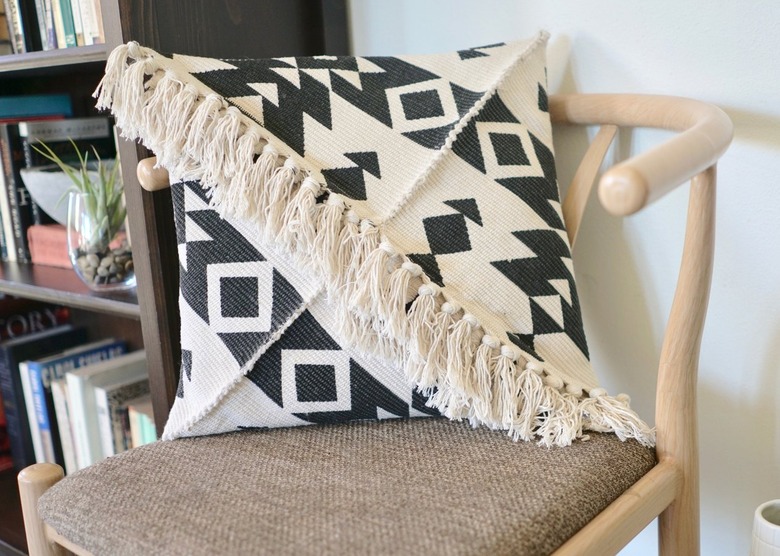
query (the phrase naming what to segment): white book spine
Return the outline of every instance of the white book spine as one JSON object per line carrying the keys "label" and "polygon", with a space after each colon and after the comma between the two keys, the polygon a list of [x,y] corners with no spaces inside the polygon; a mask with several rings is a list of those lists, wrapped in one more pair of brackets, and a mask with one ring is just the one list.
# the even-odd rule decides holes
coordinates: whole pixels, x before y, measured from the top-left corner
{"label": "white book spine", "polygon": [[96,421],[94,395],[90,396],[87,391],[91,389],[88,383],[72,373],[67,375],[69,409],[72,419],[77,450],[76,451],[78,469],[82,469],[102,459],[102,450]]}
{"label": "white book spine", "polygon": [[102,388],[95,388],[96,410],[102,450],[105,458],[116,454],[113,428],[112,424],[113,418],[106,390]]}
{"label": "white book spine", "polygon": [[61,379],[51,382],[52,394],[60,437],[61,442],[66,473],[70,474],[78,470],[73,433],[71,422],[71,418],[68,406],[67,391],[67,384],[65,379]]}
{"label": "white book spine", "polygon": [[84,37],[84,45],[90,45],[95,44],[95,40],[98,34],[96,17],[93,0],[79,0],[79,5]]}

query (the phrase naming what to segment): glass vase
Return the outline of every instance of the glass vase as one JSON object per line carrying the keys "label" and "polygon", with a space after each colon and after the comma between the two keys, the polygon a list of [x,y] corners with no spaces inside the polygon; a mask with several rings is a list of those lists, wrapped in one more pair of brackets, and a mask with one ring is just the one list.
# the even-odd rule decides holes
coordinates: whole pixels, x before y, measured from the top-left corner
{"label": "glass vase", "polygon": [[130,239],[125,228],[124,205],[119,214],[108,214],[105,205],[100,205],[100,199],[80,192],[70,192],[69,197],[67,235],[69,254],[74,270],[90,289],[98,291],[118,290],[132,288],[136,283]]}

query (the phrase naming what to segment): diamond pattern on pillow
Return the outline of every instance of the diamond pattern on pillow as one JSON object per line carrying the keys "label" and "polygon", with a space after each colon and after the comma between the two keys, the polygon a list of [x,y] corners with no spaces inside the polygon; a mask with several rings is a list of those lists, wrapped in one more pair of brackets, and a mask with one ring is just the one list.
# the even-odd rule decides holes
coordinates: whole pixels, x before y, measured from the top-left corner
{"label": "diamond pattern on pillow", "polygon": [[[197,181],[171,185],[180,251],[187,257],[180,260],[182,328],[182,372],[176,402],[165,430],[165,438],[224,432],[234,429],[432,415],[437,414],[407,380],[401,368],[362,354],[338,341],[337,325],[328,308],[323,288],[280,260],[278,253],[254,240],[249,222],[221,220]],[[198,221],[200,231],[194,236],[180,229]],[[226,393],[234,401],[223,402]]]}
{"label": "diamond pattern on pillow", "polygon": [[654,433],[630,410],[625,396],[610,397],[599,387],[590,365],[556,180],[545,81],[544,47],[548,36],[542,33],[530,41],[491,45],[437,55],[360,58],[325,56],[246,60],[219,60],[181,55],[164,56],[131,42],[113,51],[99,93],[99,107],[111,107],[125,135],[143,140],[175,179],[188,181],[179,195],[177,220],[182,273],[182,348],[191,351],[188,374],[166,430],[166,437],[214,432],[245,426],[284,426],[301,423],[411,416],[434,409],[448,417],[507,431],[514,439],[537,439],[544,445],[568,445],[585,430],[610,431],[651,445]]}

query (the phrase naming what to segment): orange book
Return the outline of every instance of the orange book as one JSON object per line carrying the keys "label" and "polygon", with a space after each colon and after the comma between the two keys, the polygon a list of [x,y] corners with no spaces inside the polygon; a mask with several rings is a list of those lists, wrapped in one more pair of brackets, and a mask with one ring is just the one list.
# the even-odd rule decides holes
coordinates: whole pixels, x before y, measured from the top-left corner
{"label": "orange book", "polygon": [[28,228],[27,234],[32,263],[37,264],[71,269],[72,265],[68,253],[66,227],[59,224],[49,224],[45,225],[33,225]]}

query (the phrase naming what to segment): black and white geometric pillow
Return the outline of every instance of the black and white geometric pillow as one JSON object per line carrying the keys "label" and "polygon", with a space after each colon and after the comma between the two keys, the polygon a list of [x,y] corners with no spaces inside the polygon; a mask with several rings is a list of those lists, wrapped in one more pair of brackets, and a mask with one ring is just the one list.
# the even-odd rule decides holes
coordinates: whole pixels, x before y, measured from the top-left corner
{"label": "black and white geometric pillow", "polygon": [[514,439],[537,439],[545,445],[567,445],[585,430],[607,430],[651,444],[654,433],[629,410],[626,396],[610,397],[598,385],[590,366],[555,173],[545,77],[545,33],[529,41],[492,45],[439,55],[384,57],[303,57],[256,60],[220,60],[178,55],[164,56],[131,42],[111,54],[97,104],[112,109],[125,136],[142,139],[175,180],[184,180],[177,209],[182,270],[182,388],[166,429],[165,438],[230,430],[240,426],[282,426],[327,420],[413,415],[426,405],[452,418],[507,431]]}

